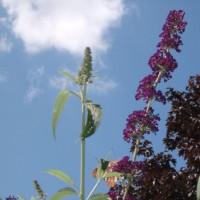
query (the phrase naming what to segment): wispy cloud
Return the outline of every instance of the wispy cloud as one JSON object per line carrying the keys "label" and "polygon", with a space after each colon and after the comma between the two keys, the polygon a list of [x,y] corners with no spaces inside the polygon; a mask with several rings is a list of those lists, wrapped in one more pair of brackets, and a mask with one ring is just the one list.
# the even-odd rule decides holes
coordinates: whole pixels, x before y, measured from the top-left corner
{"label": "wispy cloud", "polygon": [[119,24],[120,20],[125,12],[125,6],[122,0],[75,0],[71,1],[61,0],[50,0],[46,1],[36,0],[28,0],[24,1],[20,0],[2,0],[2,4],[8,13],[12,29],[16,36],[22,39],[25,45],[27,51],[32,52],[38,52],[38,51],[50,48],[55,48],[61,50],[66,50],[73,54],[82,54],[86,46],[90,46],[95,51],[104,51],[110,46],[110,41],[107,37],[107,34],[110,28]]}
{"label": "wispy cloud", "polygon": [[[88,92],[97,95],[105,95],[107,94],[118,87],[118,85],[114,80],[105,78],[103,79],[95,79],[93,83],[89,85],[88,86]],[[60,76],[56,76],[49,78],[49,83],[50,87],[60,90],[65,89],[69,89],[74,90],[78,89],[74,84],[68,81],[67,82],[67,78]]]}
{"label": "wispy cloud", "polygon": [[104,79],[99,79],[95,80],[93,84],[89,85],[88,90],[90,92],[94,94],[103,95],[107,94],[118,87],[118,85],[115,81],[111,79],[106,79],[106,78]]}
{"label": "wispy cloud", "polygon": [[44,92],[38,87],[32,86],[31,85],[28,89],[24,98],[26,102],[30,102],[28,103],[32,102],[32,100]]}
{"label": "wispy cloud", "polygon": [[4,52],[7,53],[11,51],[13,46],[11,41],[9,40],[8,40],[7,36],[3,35],[5,36],[1,36],[0,39],[0,52]]}
{"label": "wispy cloud", "polygon": [[49,79],[49,86],[56,89],[60,90],[65,89],[70,89],[68,88],[72,89],[73,85],[71,82],[67,81],[68,80],[64,77],[59,76],[55,76],[50,78]]}
{"label": "wispy cloud", "polygon": [[39,95],[43,93],[43,91],[40,87],[41,80],[45,72],[44,67],[42,66],[36,69],[37,70],[32,70],[28,72],[27,79],[29,83],[29,86],[26,92],[24,99],[26,102],[30,102],[35,98],[39,96]]}

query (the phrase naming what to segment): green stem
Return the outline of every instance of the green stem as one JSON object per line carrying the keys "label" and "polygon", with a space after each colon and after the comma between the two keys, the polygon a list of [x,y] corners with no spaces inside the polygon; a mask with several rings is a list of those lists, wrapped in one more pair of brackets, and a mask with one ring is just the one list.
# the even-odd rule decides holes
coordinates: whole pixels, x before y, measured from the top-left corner
{"label": "green stem", "polygon": [[[81,138],[81,175],[80,180],[81,178],[80,185],[80,200],[84,200],[85,194],[85,138]],[[83,90],[81,91],[82,93],[82,132],[85,126],[85,108],[84,104],[86,96],[86,84],[83,85]]]}
{"label": "green stem", "polygon": [[133,157],[132,161],[135,162],[136,161],[136,157],[139,149],[139,147],[141,136],[142,135],[141,133],[138,137],[137,141],[136,142],[135,149],[134,150]]}
{"label": "green stem", "polygon": [[83,200],[84,200],[85,192],[85,139],[81,139],[81,180],[80,185],[81,183],[80,188],[80,199]]}

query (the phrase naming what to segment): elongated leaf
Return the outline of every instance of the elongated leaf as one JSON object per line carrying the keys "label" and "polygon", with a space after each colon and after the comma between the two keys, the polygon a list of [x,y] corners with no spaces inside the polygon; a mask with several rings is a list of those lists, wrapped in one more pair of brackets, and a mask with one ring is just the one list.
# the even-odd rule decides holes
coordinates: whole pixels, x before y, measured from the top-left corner
{"label": "elongated leaf", "polygon": [[77,81],[75,77],[66,71],[62,71],[58,72],[62,75],[64,75],[66,77],[70,79],[70,81],[75,82]]}
{"label": "elongated leaf", "polygon": [[87,120],[86,124],[81,134],[81,137],[85,138],[89,137],[94,134],[100,123],[102,115],[102,111],[101,107],[97,104],[88,103],[85,105],[87,108],[87,112],[88,110],[87,114],[88,112]]}
{"label": "elongated leaf", "polygon": [[197,186],[197,200],[200,200],[200,177],[199,175]]}
{"label": "elongated leaf", "polygon": [[18,200],[27,200],[25,198],[20,195],[18,195],[16,196],[20,199]]}
{"label": "elongated leaf", "polygon": [[123,174],[122,173],[116,172],[109,172],[111,173],[107,173],[104,177],[104,178],[113,177],[119,177]]}
{"label": "elongated leaf", "polygon": [[72,90],[65,90],[67,91],[71,94],[72,94],[80,99],[81,99],[81,95],[79,93],[71,91]]}
{"label": "elongated leaf", "polygon": [[65,197],[72,195],[78,195],[75,190],[69,187],[65,187],[67,188],[64,188],[60,190],[49,199],[52,200],[58,200]]}
{"label": "elongated leaf", "polygon": [[56,178],[60,178],[58,179],[62,180],[67,183],[73,186],[75,186],[74,182],[73,181],[69,175],[62,171],[51,169],[53,170],[45,170],[45,172],[56,177]]}
{"label": "elongated leaf", "polygon": [[52,125],[54,138],[55,138],[56,132],[56,128],[58,120],[62,112],[67,100],[68,100],[70,92],[69,94],[69,91],[63,90],[58,94],[58,95],[56,100],[53,112],[52,121]]}
{"label": "elongated leaf", "polygon": [[99,194],[95,194],[90,197],[89,200],[108,200],[109,198],[110,197],[106,194],[102,193],[97,193]]}

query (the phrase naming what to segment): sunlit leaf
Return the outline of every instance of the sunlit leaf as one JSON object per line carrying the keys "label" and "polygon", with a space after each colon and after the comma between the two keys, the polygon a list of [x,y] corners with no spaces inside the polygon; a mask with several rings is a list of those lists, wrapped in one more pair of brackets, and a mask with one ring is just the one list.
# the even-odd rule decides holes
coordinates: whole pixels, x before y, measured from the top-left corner
{"label": "sunlit leaf", "polygon": [[101,193],[97,193],[99,194],[95,194],[90,197],[89,200],[109,200],[109,196],[107,194]]}
{"label": "sunlit leaf", "polygon": [[75,186],[74,182],[73,181],[69,175],[62,171],[56,170],[52,169],[54,170],[45,170],[45,172],[56,177],[56,178],[60,178],[58,179],[62,180],[67,183],[71,185]]}
{"label": "sunlit leaf", "polygon": [[67,91],[71,94],[79,98],[80,99],[81,99],[81,95],[79,93],[71,91],[72,90],[65,90]]}
{"label": "sunlit leaf", "polygon": [[94,134],[100,123],[102,115],[102,109],[99,104],[86,103],[85,105],[87,108],[87,121],[85,126],[81,134],[81,137],[85,138],[89,137]]}
{"label": "sunlit leaf", "polygon": [[21,200],[27,200],[25,198],[20,195],[17,195],[18,199]]}
{"label": "sunlit leaf", "polygon": [[109,172],[111,173],[107,173],[104,177],[104,178],[113,177],[119,177],[123,174],[122,173],[116,172]]}
{"label": "sunlit leaf", "polygon": [[70,81],[75,82],[77,81],[75,77],[66,71],[62,71],[58,72],[62,75],[64,75],[66,77],[70,79]]}
{"label": "sunlit leaf", "polygon": [[70,95],[69,91],[63,90],[58,94],[58,95],[56,100],[53,112],[52,121],[52,125],[54,138],[55,138],[56,132],[56,128],[58,120],[60,116],[67,101]]}
{"label": "sunlit leaf", "polygon": [[79,93],[74,92],[70,90],[62,90],[58,95],[54,106],[52,118],[52,126],[54,138],[56,137],[56,127],[60,116],[68,99],[69,99],[70,94],[71,94],[79,98],[80,100],[81,98],[81,97]]}
{"label": "sunlit leaf", "polygon": [[49,199],[52,200],[58,200],[62,198],[67,197],[71,195],[78,195],[75,190],[69,187],[65,187],[67,188],[64,188],[60,190]]}

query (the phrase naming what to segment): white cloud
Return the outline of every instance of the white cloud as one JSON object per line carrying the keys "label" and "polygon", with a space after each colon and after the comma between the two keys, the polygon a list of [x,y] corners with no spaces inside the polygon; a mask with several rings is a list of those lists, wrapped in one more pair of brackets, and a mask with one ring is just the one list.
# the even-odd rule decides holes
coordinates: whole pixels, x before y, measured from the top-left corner
{"label": "white cloud", "polygon": [[29,86],[26,92],[24,99],[26,102],[30,102],[35,98],[39,96],[39,95],[43,93],[43,91],[40,87],[41,81],[43,76],[45,72],[45,70],[43,66],[40,67],[35,70],[32,70],[28,72],[27,79],[29,82]]}
{"label": "white cloud", "polygon": [[73,85],[71,82],[67,81],[68,80],[64,77],[59,76],[56,76],[49,78],[49,83],[50,87],[52,87],[59,90],[66,89],[70,89],[68,88],[72,89]]}
{"label": "white cloud", "polygon": [[106,36],[110,28],[119,24],[121,18],[125,12],[125,8],[123,0],[75,0],[71,1],[61,0],[18,0],[2,0],[3,5],[7,10],[11,24],[12,29],[16,36],[22,39],[25,45],[26,50],[30,52],[38,52],[38,51],[50,48],[55,48],[61,50],[66,50],[74,54],[82,54],[86,46],[90,46],[95,51],[104,51],[110,46],[109,41]]}
{"label": "white cloud", "polygon": [[89,85],[88,90],[89,92],[100,95],[104,95],[109,93],[111,91],[117,88],[118,86],[118,85],[114,80],[110,79],[97,79],[96,81],[95,79],[93,84]]}
{"label": "white cloud", "polygon": [[11,51],[13,46],[11,42],[11,40],[10,42],[6,36],[1,36],[0,39],[0,52],[6,52],[7,53]]}
{"label": "white cloud", "polygon": [[41,94],[42,94],[43,91],[38,87],[30,86],[26,92],[25,98],[24,98],[26,102],[30,102],[35,98]]}
{"label": "white cloud", "polygon": [[[114,80],[110,79],[95,79],[93,83],[88,85],[88,93],[96,94],[100,95],[104,95],[109,93],[111,91],[117,88],[118,86],[118,85]],[[59,76],[55,76],[50,78],[49,79],[49,83],[50,87],[60,90],[64,89],[68,89],[73,90],[73,91],[78,89],[74,84],[68,81],[67,82],[67,78]]]}

